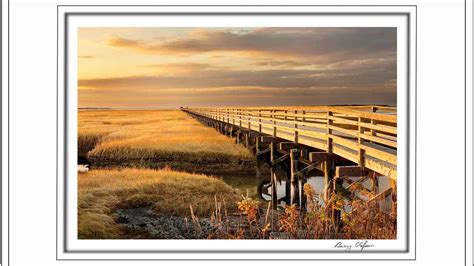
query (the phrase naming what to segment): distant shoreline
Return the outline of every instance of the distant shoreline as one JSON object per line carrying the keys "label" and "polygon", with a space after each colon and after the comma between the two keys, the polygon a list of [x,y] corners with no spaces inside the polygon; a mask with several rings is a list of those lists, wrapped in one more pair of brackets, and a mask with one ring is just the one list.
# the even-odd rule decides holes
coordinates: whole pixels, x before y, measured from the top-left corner
{"label": "distant shoreline", "polygon": [[[209,106],[201,106],[199,107],[187,107],[165,108],[154,108],[132,107],[79,107],[78,110],[85,110],[83,111],[90,110],[134,110],[138,111],[151,110],[149,111],[156,110],[162,111],[167,110],[179,110],[183,108],[209,108]],[[305,106],[311,107],[324,106],[332,106],[339,107],[346,106],[350,107],[365,106],[375,106],[388,107],[392,107],[396,108],[397,106],[396,105],[378,104],[335,104],[333,105],[302,105]],[[223,108],[221,107],[232,108],[229,106],[215,106],[211,108]],[[287,107],[286,105],[278,106],[269,105],[268,107]],[[235,106],[235,108],[244,108],[246,107],[240,106]],[[253,106],[249,106],[247,107],[251,107]]]}
{"label": "distant shoreline", "polygon": [[151,111],[155,110],[159,111],[170,110],[179,110],[179,108],[117,108],[99,107],[79,107],[78,109],[79,111],[98,110],[123,110],[140,111],[147,110]]}

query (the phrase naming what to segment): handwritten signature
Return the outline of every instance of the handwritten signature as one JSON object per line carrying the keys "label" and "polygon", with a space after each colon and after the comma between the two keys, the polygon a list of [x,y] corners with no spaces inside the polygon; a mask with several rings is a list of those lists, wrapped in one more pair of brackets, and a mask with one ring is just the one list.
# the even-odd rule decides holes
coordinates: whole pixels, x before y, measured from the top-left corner
{"label": "handwritten signature", "polygon": [[349,252],[350,252],[353,250],[361,251],[361,252],[365,250],[363,249],[374,248],[375,246],[374,244],[370,244],[367,240],[364,241],[358,241],[354,243],[356,244],[347,243],[337,242],[334,248],[340,249],[344,249],[344,251]]}

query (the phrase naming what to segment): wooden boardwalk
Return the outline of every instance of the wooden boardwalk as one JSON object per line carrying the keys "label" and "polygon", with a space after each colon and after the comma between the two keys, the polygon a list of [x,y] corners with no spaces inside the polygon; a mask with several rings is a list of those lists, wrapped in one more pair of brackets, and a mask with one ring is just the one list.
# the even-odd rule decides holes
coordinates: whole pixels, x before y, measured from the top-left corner
{"label": "wooden boardwalk", "polygon": [[[257,155],[270,151],[271,160],[280,161],[298,156],[299,161],[304,164],[297,169],[290,165],[292,179],[309,167],[321,168],[329,180],[334,177],[360,176],[365,175],[369,171],[381,176],[389,177],[392,184],[397,182],[397,111],[395,107],[375,106],[318,106],[316,107],[240,108],[183,108],[181,109],[202,122],[219,130],[221,133],[236,137],[237,141],[243,141],[249,148],[252,144],[256,150]],[[327,160],[330,156],[350,163],[337,166],[333,163],[333,170],[328,169]],[[283,152],[283,157],[276,159],[272,149],[277,149]],[[320,162],[323,157],[325,165],[313,166],[315,162]],[[265,149],[261,148],[263,143],[269,143]]]}

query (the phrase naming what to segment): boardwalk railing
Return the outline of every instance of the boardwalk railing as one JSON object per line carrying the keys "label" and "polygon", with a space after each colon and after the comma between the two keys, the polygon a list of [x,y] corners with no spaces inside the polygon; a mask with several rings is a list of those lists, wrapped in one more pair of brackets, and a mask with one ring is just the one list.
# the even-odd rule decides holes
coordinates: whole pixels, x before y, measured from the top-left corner
{"label": "boardwalk railing", "polygon": [[396,108],[380,106],[360,106],[352,107],[346,106],[342,107],[334,106],[320,106],[316,107],[288,107],[275,109],[269,108],[183,108],[182,110],[192,114],[222,122],[236,127],[287,140],[334,154],[356,163],[361,167],[389,177],[396,181],[397,173],[397,121]]}

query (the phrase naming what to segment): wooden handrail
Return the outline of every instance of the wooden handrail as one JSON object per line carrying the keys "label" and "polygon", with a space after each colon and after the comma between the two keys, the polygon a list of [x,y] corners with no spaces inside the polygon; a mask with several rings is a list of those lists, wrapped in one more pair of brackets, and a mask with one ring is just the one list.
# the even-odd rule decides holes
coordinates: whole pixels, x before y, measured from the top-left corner
{"label": "wooden handrail", "polygon": [[[312,107],[285,107],[271,108],[267,107],[257,108],[253,107],[197,108],[181,108],[185,112],[230,124],[241,128],[255,131],[327,151],[353,161],[362,167],[367,168],[396,180],[397,144],[397,122],[396,107],[378,106],[314,106]],[[379,109],[391,113],[378,113]],[[326,143],[323,147],[320,143]]]}

